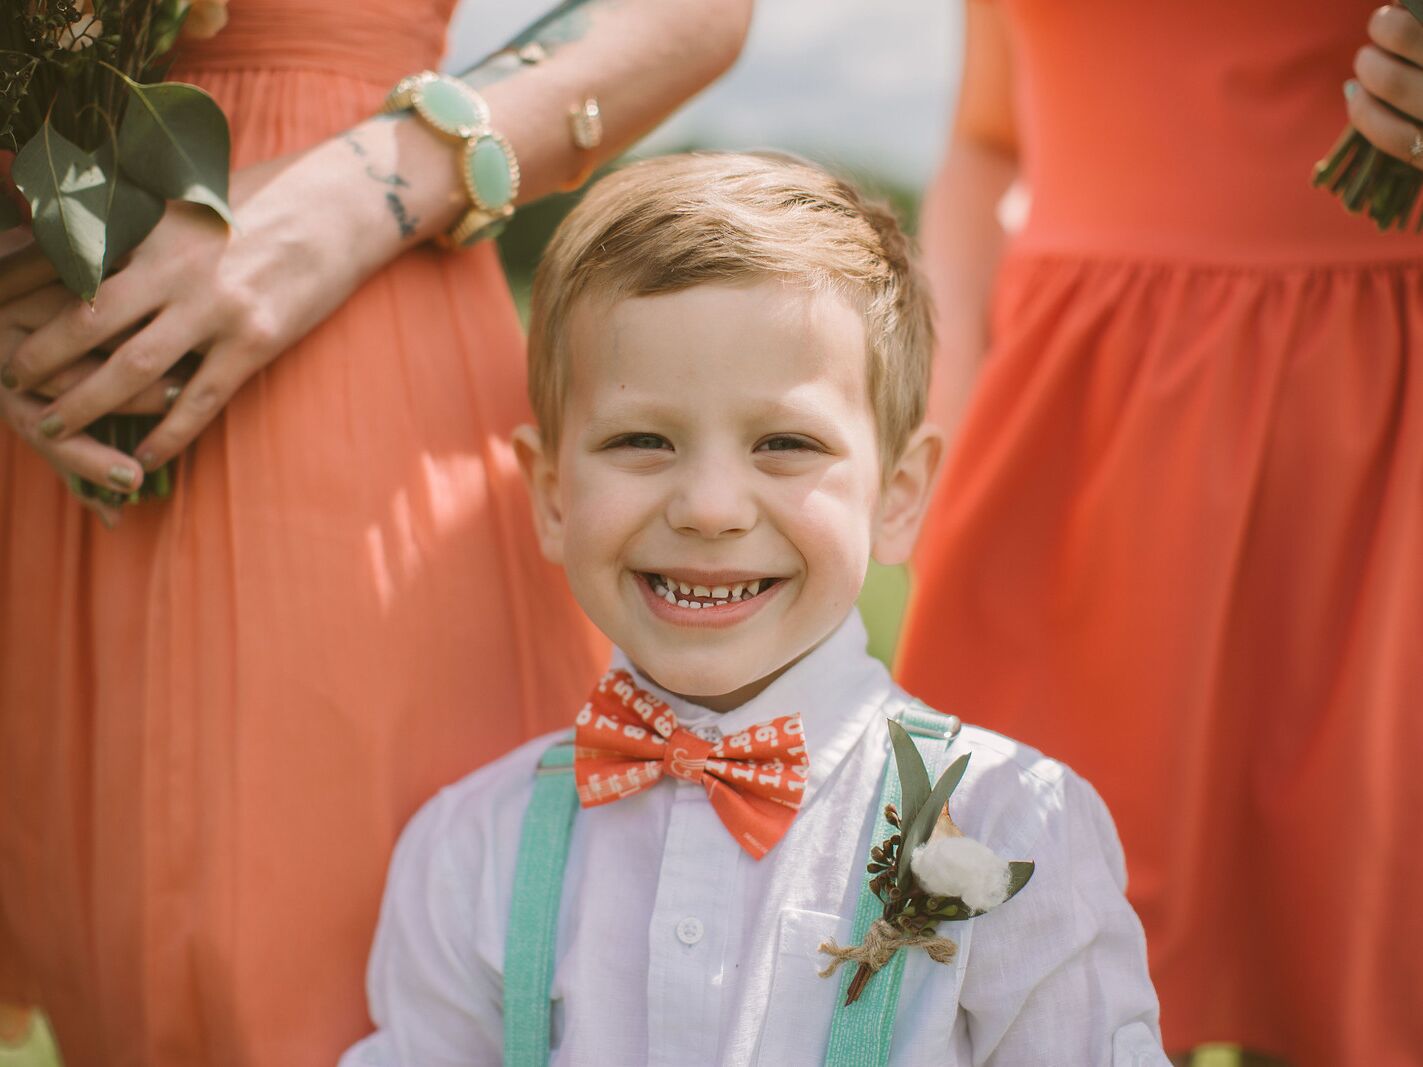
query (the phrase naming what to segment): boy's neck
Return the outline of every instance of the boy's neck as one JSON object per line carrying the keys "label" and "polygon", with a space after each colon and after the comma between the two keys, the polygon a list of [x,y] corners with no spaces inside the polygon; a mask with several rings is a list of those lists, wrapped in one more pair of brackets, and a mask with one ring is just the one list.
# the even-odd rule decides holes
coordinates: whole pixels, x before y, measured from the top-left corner
{"label": "boy's neck", "polygon": [[638,673],[664,690],[680,699],[720,714],[725,714],[736,710],[757,697],[777,680],[818,648],[838,630],[838,626],[831,633],[798,656],[767,675],[728,693],[713,695],[697,695],[680,693],[665,686],[656,678],[637,664],[633,664]]}

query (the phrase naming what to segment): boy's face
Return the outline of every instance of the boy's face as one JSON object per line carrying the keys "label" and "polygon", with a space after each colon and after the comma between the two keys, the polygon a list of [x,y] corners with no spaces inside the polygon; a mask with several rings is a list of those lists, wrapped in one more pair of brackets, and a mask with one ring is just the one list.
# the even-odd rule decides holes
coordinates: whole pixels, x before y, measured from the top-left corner
{"label": "boy's face", "polygon": [[724,711],[749,699],[834,630],[855,604],[872,552],[886,563],[907,559],[940,450],[937,433],[922,430],[888,479],[883,478],[875,418],[868,395],[865,329],[860,312],[838,295],[771,280],[740,286],[718,284],[616,302],[580,301],[571,318],[569,383],[558,455],[545,455],[533,430],[521,429],[516,443],[531,486],[544,554],[565,567],[573,592],[588,615],[644,673],[667,689]]}

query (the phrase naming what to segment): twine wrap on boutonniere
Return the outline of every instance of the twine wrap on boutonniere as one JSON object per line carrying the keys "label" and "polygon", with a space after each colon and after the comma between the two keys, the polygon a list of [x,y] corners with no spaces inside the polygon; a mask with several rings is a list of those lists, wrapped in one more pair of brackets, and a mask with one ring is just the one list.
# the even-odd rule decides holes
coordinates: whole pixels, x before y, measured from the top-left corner
{"label": "twine wrap on boutonniere", "polygon": [[1035,868],[1031,861],[1004,861],[981,843],[965,836],[949,815],[948,801],[967,769],[969,754],[957,758],[931,789],[927,769],[908,732],[894,720],[888,723],[901,788],[902,810],[887,804],[884,815],[896,832],[871,849],[869,888],[885,907],[860,944],[843,948],[830,939],[818,947],[832,959],[820,976],[832,977],[842,963],[853,962],[859,966],[848,988],[845,1005],[855,1002],[869,981],[900,949],[921,948],[937,963],[950,963],[958,949],[954,941],[936,934],[937,923],[962,921],[981,915],[1016,895],[1028,882]]}

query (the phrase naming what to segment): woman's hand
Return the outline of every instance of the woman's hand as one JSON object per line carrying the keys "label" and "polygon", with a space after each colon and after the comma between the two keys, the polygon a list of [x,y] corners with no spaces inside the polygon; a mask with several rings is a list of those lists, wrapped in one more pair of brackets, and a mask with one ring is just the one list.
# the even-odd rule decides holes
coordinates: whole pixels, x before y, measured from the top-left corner
{"label": "woman's hand", "polygon": [[[83,434],[64,440],[51,440],[38,429],[50,399],[80,384],[102,366],[102,355],[85,355],[49,381],[39,383],[31,393],[0,388],[0,418],[36,449],[66,482],[76,477],[122,492],[131,492],[142,484],[144,474],[134,459]],[[0,306],[0,354],[9,354],[36,329],[52,319],[57,312],[73,299],[68,290],[54,283]],[[159,414],[166,410],[169,390],[179,384],[175,379],[163,378],[127,401],[119,410],[124,413]],[[80,499],[111,527],[118,519],[118,511],[93,498]]]}
{"label": "woman's hand", "polygon": [[1386,6],[1374,11],[1367,25],[1371,43],[1360,49],[1355,59],[1356,88],[1346,88],[1350,124],[1380,150],[1418,167],[1423,166],[1423,90],[1423,25],[1401,6]]}
{"label": "woman's hand", "polygon": [[[249,196],[237,213],[237,228],[231,231],[207,209],[180,202],[169,203],[162,220],[121,269],[106,280],[92,306],[74,297],[48,305],[53,315],[16,344],[0,347],[0,379],[12,395],[37,391],[48,382],[55,397],[35,415],[29,404],[20,404],[26,424],[33,422],[39,439],[57,445],[79,440],[85,426],[156,388],[177,361],[191,350],[205,355],[197,371],[182,389],[163,422],[140,444],[135,458],[149,471],[175,457],[215,418],[242,384],[343,300],[357,280],[335,248],[321,249],[311,220],[296,218],[293,198],[281,194],[279,179],[254,190],[251,185],[281,168],[278,162],[244,172]],[[100,346],[113,347],[112,355],[88,373],[60,377]],[[104,345],[128,333],[121,343]]]}

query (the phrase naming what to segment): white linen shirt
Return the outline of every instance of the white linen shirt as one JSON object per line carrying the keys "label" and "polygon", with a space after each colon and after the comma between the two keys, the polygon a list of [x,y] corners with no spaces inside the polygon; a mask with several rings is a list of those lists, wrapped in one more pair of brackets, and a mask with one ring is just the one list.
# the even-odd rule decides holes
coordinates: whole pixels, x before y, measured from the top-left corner
{"label": "white linen shirt", "polygon": [[[759,862],[745,853],[719,821],[700,785],[671,778],[640,794],[576,813],[560,914],[553,978],[552,1064],[558,1067],[822,1064],[841,981],[820,977],[822,940],[849,944],[889,747],[886,721],[910,700],[865,651],[865,631],[854,611],[835,633],[748,704],[722,715],[677,698],[638,676],[639,683],[670,704],[682,724],[711,739],[792,712],[801,712],[811,767],[803,806],[785,837]],[[1036,860],[1035,877],[1018,896],[979,919],[938,926],[960,948],[951,964],[934,963],[923,951],[908,950],[890,1060],[893,1065],[1065,1067],[1165,1065],[1141,925],[1124,897],[1124,861],[1111,818],[1093,788],[1064,766],[991,731],[964,727],[948,756],[973,753],[950,806],[957,824],[1005,858]],[[370,1008],[378,1030],[344,1054],[340,1067],[467,1067],[501,1062],[502,963],[521,825],[540,757],[558,734],[532,742],[442,791],[411,820],[395,851],[368,973]],[[613,665],[634,669],[619,652]]]}

